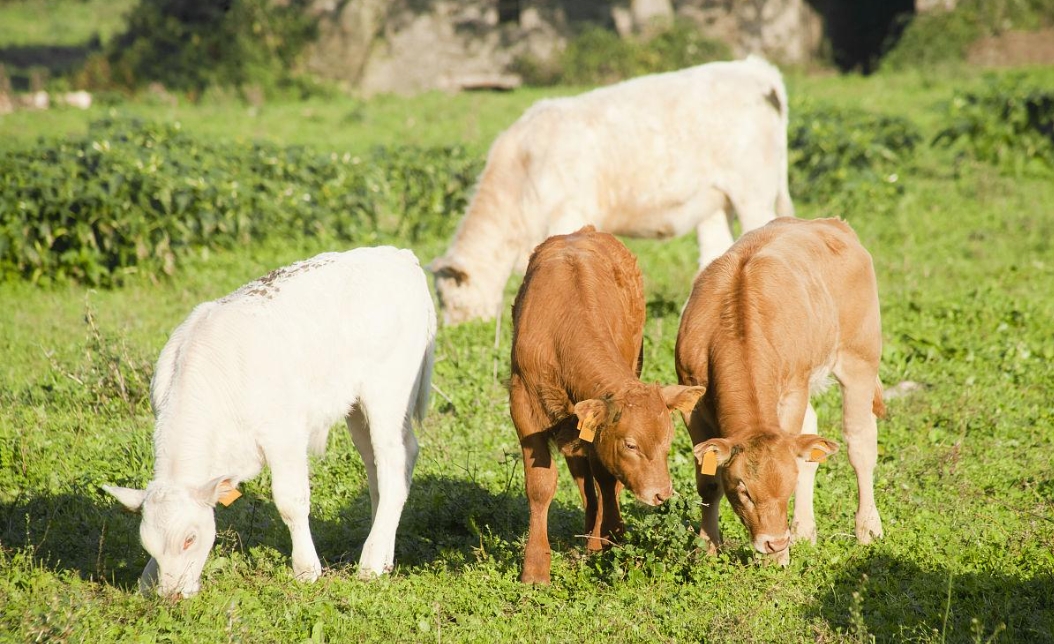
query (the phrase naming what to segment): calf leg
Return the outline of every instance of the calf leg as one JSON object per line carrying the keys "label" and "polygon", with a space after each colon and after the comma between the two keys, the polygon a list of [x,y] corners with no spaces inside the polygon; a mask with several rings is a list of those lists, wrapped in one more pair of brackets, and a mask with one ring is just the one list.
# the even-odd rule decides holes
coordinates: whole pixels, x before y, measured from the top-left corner
{"label": "calf leg", "polygon": [[[791,530],[793,541],[809,541],[815,545],[817,534],[814,511],[814,492],[815,478],[819,463],[799,459],[799,472],[795,494],[795,504]],[[818,426],[817,416],[812,405],[808,403],[804,420],[801,427],[801,433],[813,435],[818,433]]]}
{"label": "calf leg", "polygon": [[733,237],[728,214],[723,210],[719,210],[702,220],[696,227],[698,244],[700,252],[699,261],[699,271],[703,269],[710,263],[725,252],[733,244]]}
{"label": "calf leg", "polygon": [[597,519],[601,540],[604,547],[609,547],[620,540],[625,531],[619,504],[619,497],[623,486],[619,481],[598,463],[594,463],[592,468],[597,485],[599,500],[599,515]]}
{"label": "calf leg", "polygon": [[[798,475],[795,493],[794,513],[791,528],[792,542],[805,540],[816,543],[816,528],[813,503],[815,476],[818,467],[818,463],[798,459]],[[817,417],[815,411],[809,401],[809,390],[807,382],[803,382],[783,396],[779,409],[780,428],[788,435],[802,434],[809,435],[817,435]]]}
{"label": "calf leg", "polygon": [[377,498],[374,520],[360,557],[359,566],[359,577],[368,577],[389,572],[394,564],[395,538],[402,511],[408,494],[418,449],[406,403],[410,396],[408,391],[404,396],[392,395],[372,396],[365,410],[368,418],[369,437],[375,459]]}
{"label": "calf leg", "polygon": [[876,378],[876,369],[861,361],[846,361],[841,374],[836,373],[842,386],[843,404],[843,433],[846,441],[849,460],[856,473],[858,488],[858,508],[855,519],[855,531],[859,542],[866,544],[883,535],[880,516],[874,499],[873,475],[877,460],[877,421],[872,409]]}
{"label": "calf leg", "polygon": [[309,525],[310,493],[307,451],[305,446],[301,455],[294,456],[294,452],[287,450],[268,459],[272,473],[272,492],[275,503],[280,515],[290,532],[292,544],[292,560],[294,575],[297,579],[314,582],[321,573],[321,565],[314,546]]}
{"label": "calf leg", "polygon": [[713,475],[705,475],[696,470],[696,486],[702,502],[702,519],[699,536],[706,541],[708,554],[715,555],[722,542],[719,524],[719,507],[723,494],[722,486],[718,477]]}
{"label": "calf leg", "polygon": [[566,456],[566,460],[569,470],[579,489],[585,513],[585,533],[587,537],[586,549],[590,551],[597,551],[602,549],[603,544],[601,540],[600,522],[597,521],[598,515],[598,500],[596,488],[588,459],[584,456]]}
{"label": "calf leg", "polygon": [[361,456],[365,467],[371,503],[371,522],[376,518],[378,499],[377,467],[373,448],[370,438],[369,425],[365,414],[360,405],[356,405],[348,415],[345,420],[354,445]]}
{"label": "calf leg", "polygon": [[554,462],[549,448],[547,436],[540,432],[521,438],[525,476],[525,484],[530,514],[528,535],[521,581],[527,583],[537,583],[548,584],[550,579],[551,556],[547,524],[548,510],[557,488],[557,474]]}

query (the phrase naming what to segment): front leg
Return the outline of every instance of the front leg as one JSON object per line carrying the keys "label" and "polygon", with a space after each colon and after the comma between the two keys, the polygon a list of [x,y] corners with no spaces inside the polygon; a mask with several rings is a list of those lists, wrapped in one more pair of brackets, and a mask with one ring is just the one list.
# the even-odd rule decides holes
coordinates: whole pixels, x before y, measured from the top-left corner
{"label": "front leg", "polygon": [[267,458],[272,471],[272,494],[280,515],[290,532],[292,544],[292,560],[294,576],[298,579],[311,582],[317,580],[321,573],[321,565],[314,547],[309,525],[310,493],[306,445],[302,451],[290,450]]}
{"label": "front leg", "polygon": [[522,582],[548,584],[550,580],[551,555],[547,529],[547,517],[550,504],[555,495],[557,484],[557,472],[550,451],[547,438],[544,433],[537,433],[521,438],[525,476],[525,484],[529,507],[529,527],[523,569],[520,578]]}
{"label": "front leg", "polygon": [[722,540],[719,525],[719,507],[723,494],[722,486],[718,477],[714,475],[704,475],[696,470],[696,487],[702,502],[702,519],[699,536],[707,542],[707,553],[716,556],[718,548],[722,545]]}
{"label": "front leg", "polygon": [[620,541],[625,531],[624,523],[621,516],[619,498],[623,485],[598,462],[592,462],[593,468],[598,490],[600,514],[598,521],[602,542],[606,548]]}
{"label": "front leg", "polygon": [[586,550],[591,551],[600,551],[603,546],[600,523],[597,519],[600,513],[599,509],[597,492],[588,458],[582,455],[565,455],[566,460],[569,470],[579,489],[585,513],[585,533],[587,537]]}

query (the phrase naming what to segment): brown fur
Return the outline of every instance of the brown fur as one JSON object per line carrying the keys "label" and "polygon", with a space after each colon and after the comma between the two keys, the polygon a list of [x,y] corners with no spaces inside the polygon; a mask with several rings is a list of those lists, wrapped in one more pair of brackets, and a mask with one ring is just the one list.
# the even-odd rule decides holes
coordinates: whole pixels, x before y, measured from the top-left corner
{"label": "brown fur", "polygon": [[[681,321],[676,350],[676,367],[681,384],[705,385],[708,391],[687,420],[698,459],[714,450],[720,467],[715,477],[697,473],[697,486],[705,504],[702,534],[715,547],[721,542],[716,513],[722,490],[747,528],[756,549],[786,562],[790,537],[816,539],[812,508],[813,463],[838,450],[836,443],[814,435],[815,415],[809,406],[810,383],[826,373],[834,373],[843,391],[843,432],[860,491],[856,533],[862,542],[881,535],[881,523],[874,504],[872,479],[877,447],[875,416],[885,415],[878,375],[881,346],[879,304],[872,260],[846,222],[834,219],[806,221],[780,218],[742,238],[698,276]],[[793,536],[787,531],[787,507],[791,494],[798,493]],[[802,433],[803,423],[811,423],[810,433]]]}
{"label": "brown fur", "polygon": [[[547,531],[547,510],[556,490],[556,473],[549,444],[555,442],[578,485],[586,513],[587,548],[598,551],[624,531],[617,496],[624,485],[646,504],[657,505],[673,495],[666,461],[674,431],[669,412],[678,408],[687,414],[702,394],[703,388],[640,383],[645,307],[641,274],[634,257],[617,239],[588,226],[572,234],[551,237],[535,249],[513,308],[513,342],[510,385],[510,411],[523,449],[526,487],[531,516],[522,581],[548,583],[550,558]],[[592,443],[581,439],[579,427],[596,430]]]}

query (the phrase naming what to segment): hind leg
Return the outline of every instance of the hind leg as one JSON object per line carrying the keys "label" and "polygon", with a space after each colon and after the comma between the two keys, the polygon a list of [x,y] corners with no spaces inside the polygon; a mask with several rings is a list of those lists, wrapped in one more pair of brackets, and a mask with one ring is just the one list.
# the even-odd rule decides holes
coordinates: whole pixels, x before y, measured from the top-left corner
{"label": "hind leg", "polygon": [[698,247],[700,252],[699,261],[699,270],[701,271],[714,260],[723,254],[733,244],[733,237],[731,227],[731,221],[727,213],[723,210],[718,210],[701,221],[696,227]]}
{"label": "hind leg", "polygon": [[371,503],[371,521],[376,518],[378,498],[377,467],[372,444],[370,440],[370,430],[367,418],[361,406],[357,404],[349,413],[345,420],[354,445],[361,456],[365,467]]}
{"label": "hind leg", "polygon": [[366,404],[365,412],[369,428],[369,440],[375,458],[377,495],[376,509],[370,533],[364,545],[359,564],[361,577],[368,577],[389,572],[394,564],[395,538],[402,511],[409,492],[412,474],[418,452],[418,446],[412,427],[406,401],[410,399],[409,391],[394,396],[390,390],[381,395],[373,395]]}
{"label": "hind leg", "polygon": [[866,544],[883,535],[881,520],[874,496],[873,476],[877,461],[877,420],[872,411],[877,369],[865,361],[846,359],[836,375],[841,383],[843,402],[843,433],[846,441],[849,460],[856,473],[858,489],[858,508],[855,519],[855,531],[859,542]]}

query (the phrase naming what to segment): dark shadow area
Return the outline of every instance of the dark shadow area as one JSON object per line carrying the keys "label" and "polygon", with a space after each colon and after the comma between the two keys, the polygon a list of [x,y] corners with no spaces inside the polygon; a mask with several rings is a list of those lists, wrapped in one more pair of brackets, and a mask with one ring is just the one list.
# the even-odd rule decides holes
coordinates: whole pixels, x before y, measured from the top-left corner
{"label": "dark shadow area", "polygon": [[870,635],[876,642],[933,641],[939,637],[942,642],[1054,642],[1054,574],[1049,571],[1030,580],[1023,580],[995,574],[976,574],[951,575],[945,569],[922,569],[914,563],[879,554],[844,570],[826,593],[818,598],[816,613],[836,630],[857,634],[857,641],[867,641]]}
{"label": "dark shadow area", "polygon": [[808,4],[823,17],[824,35],[830,46],[833,61],[841,71],[859,71],[867,75],[876,71],[881,57],[897,41],[915,12],[915,0],[807,0]]}
{"label": "dark shadow area", "polygon": [[81,67],[91,54],[101,50],[101,43],[96,39],[83,45],[71,46],[40,45],[24,46],[15,46],[0,48],[0,65],[4,65],[11,81],[12,89],[21,92],[33,90],[33,75],[37,74],[43,76],[41,80],[68,75]]}
{"label": "dark shadow area", "polygon": [[[134,591],[139,576],[149,557],[138,540],[139,515],[126,512],[106,493],[91,486],[80,493],[43,496],[0,504],[0,546],[9,552],[32,550],[34,560],[44,567]],[[425,475],[414,479],[402,517],[396,543],[396,566],[404,570],[439,565],[455,572],[484,556],[504,567],[518,571],[522,561],[522,541],[527,532],[528,514],[521,483],[498,495],[473,482],[441,476]],[[291,549],[289,533],[269,496],[247,492],[237,503],[216,509],[217,539],[211,557],[228,550],[248,553],[256,546],[272,547],[288,559]],[[316,549],[325,567],[355,566],[371,526],[369,494],[364,487],[339,510],[339,520],[319,520],[313,512],[311,527]],[[583,547],[574,535],[582,533],[583,509],[555,502],[550,509],[550,537],[554,549],[566,550]]]}

